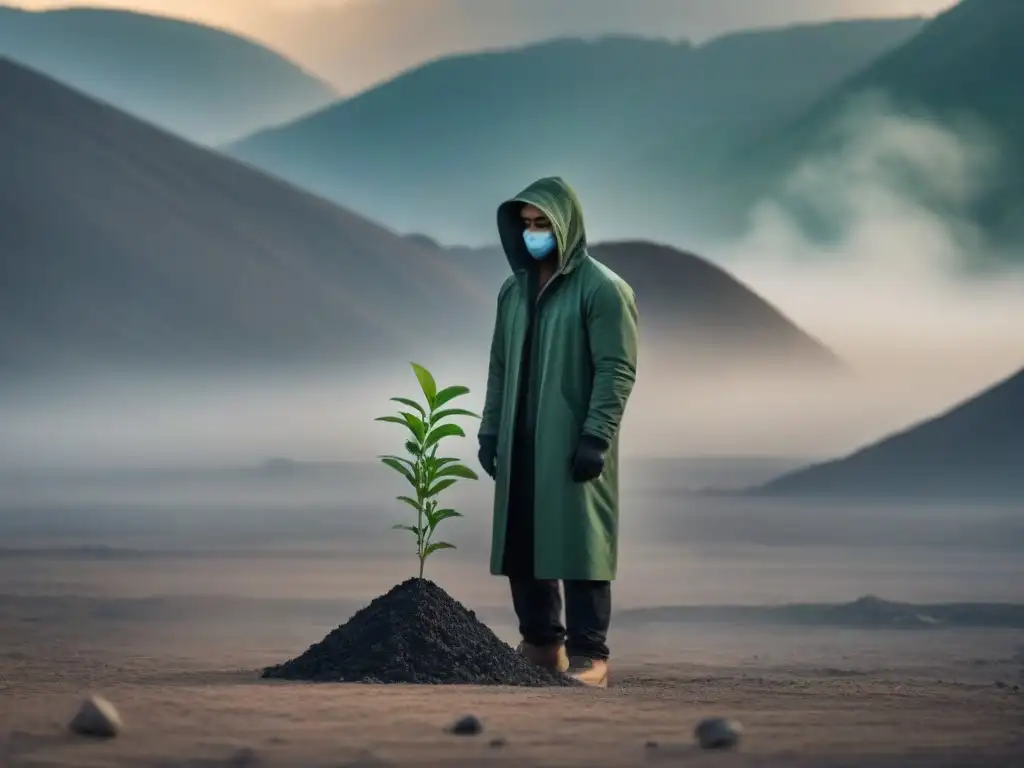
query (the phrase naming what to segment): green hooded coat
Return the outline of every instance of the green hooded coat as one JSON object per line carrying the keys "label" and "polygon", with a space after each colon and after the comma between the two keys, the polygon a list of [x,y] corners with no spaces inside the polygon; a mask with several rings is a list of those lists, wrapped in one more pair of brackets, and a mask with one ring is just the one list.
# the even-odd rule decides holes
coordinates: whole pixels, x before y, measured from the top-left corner
{"label": "green hooded coat", "polygon": [[[532,509],[532,574],[537,579],[613,580],[616,576],[619,508],[618,432],[635,381],[638,343],[638,315],[633,291],[623,279],[588,255],[581,204],[572,189],[558,177],[539,180],[498,208],[498,232],[512,272],[499,291],[480,435],[497,437],[497,454],[491,559],[492,574],[506,573],[505,560],[516,424],[532,426],[532,490]],[[520,211],[525,203],[539,208],[551,221],[557,244],[558,269],[538,295],[536,263],[525,249]],[[571,479],[571,466],[581,435],[591,435],[608,444],[604,469],[599,478],[580,484]],[[520,374],[524,367],[529,372],[523,382]],[[520,399],[520,383],[528,387]]]}

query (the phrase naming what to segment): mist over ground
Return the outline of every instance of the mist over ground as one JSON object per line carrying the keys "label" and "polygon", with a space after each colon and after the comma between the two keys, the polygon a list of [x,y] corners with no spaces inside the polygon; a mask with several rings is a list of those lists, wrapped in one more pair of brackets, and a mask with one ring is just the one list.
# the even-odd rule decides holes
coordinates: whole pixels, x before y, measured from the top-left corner
{"label": "mist over ground", "polygon": [[[991,384],[1024,364],[1024,283],[1018,254],[992,253],[981,234],[956,216],[998,165],[999,147],[982,131],[895,116],[881,99],[857,103],[841,127],[839,148],[808,160],[787,180],[785,201],[764,200],[746,230],[727,242],[674,244],[712,257],[841,356],[852,371],[847,379],[821,378],[781,362],[777,369],[735,367],[726,376],[701,373],[690,364],[700,351],[683,348],[664,329],[644,336],[637,384],[624,425],[622,604],[850,600],[869,592],[906,600],[1024,600],[1024,525],[1018,504],[903,503],[889,505],[702,496],[700,488],[748,488],[816,459],[838,455],[941,411]],[[0,443],[0,530],[12,564],[24,547],[48,550],[47,568],[67,557],[110,575],[129,562],[159,579],[142,590],[188,591],[159,573],[185,574],[205,550],[223,580],[229,578],[224,552],[249,552],[296,589],[307,573],[331,595],[350,588],[336,580],[368,560],[401,562],[409,543],[388,527],[403,518],[401,478],[375,462],[374,456],[398,449],[400,429],[373,420],[394,410],[390,397],[418,393],[408,360],[344,365],[326,359],[317,369],[229,370],[203,376],[114,371],[7,392],[0,404],[4,438]],[[435,567],[456,582],[485,569],[490,537],[490,480],[456,485],[448,500],[467,515],[444,534],[460,548]],[[473,392],[459,404],[479,412],[485,384],[489,328],[471,327],[444,352],[409,356],[432,370],[441,385],[466,384]],[[825,247],[805,235],[794,202],[836,222],[838,235]],[[465,419],[468,436],[445,449],[475,467],[475,422]],[[903,193],[906,178],[933,191],[931,208]],[[371,578],[373,590],[394,576],[386,568]],[[251,579],[251,565],[239,566],[238,579]],[[486,587],[496,603],[501,585]]]}
{"label": "mist over ground", "polygon": [[[750,456],[820,458],[841,454],[945,409],[1021,367],[1024,355],[1024,247],[996,254],[962,215],[999,167],[999,142],[982,127],[968,123],[951,126],[903,116],[880,95],[854,102],[836,128],[833,148],[807,159],[787,178],[782,195],[762,201],[752,214],[749,228],[728,241],[671,244],[703,254],[727,269],[839,355],[852,368],[849,380],[825,380],[780,361],[778,369],[744,371],[742,360],[727,374],[700,373],[691,363],[702,352],[674,342],[670,331],[644,332],[637,382],[622,433],[626,457]],[[275,455],[307,461],[364,461],[394,446],[394,431],[372,419],[391,411],[390,396],[416,394],[417,386],[406,359],[384,363],[370,357],[358,364],[324,360],[316,369],[226,370],[203,376],[122,370],[41,382],[27,391],[6,391],[0,402],[0,468],[95,468],[255,464]],[[473,391],[464,404],[479,412],[485,384],[489,329],[474,326],[442,345],[425,327],[422,356],[411,345],[409,358],[430,367],[441,382],[466,384]],[[827,246],[807,236],[797,210],[827,221],[837,234]],[[602,190],[582,189],[583,204]],[[589,230],[601,232],[601,220],[591,220]],[[917,194],[906,193],[909,178]]]}

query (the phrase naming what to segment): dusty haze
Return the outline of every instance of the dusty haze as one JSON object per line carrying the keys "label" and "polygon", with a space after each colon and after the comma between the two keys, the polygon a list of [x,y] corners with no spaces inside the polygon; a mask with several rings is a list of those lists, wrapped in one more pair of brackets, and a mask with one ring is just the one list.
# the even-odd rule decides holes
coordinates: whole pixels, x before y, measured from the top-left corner
{"label": "dusty haze", "polygon": [[750,3],[745,0],[603,0],[586,2],[587,12],[580,14],[580,3],[521,0],[511,3],[470,0],[220,0],[86,0],[78,3],[61,0],[15,0],[15,6],[31,9],[82,6],[125,8],[185,18],[243,33],[274,47],[331,81],[344,92],[353,93],[388,78],[407,68],[450,53],[527,43],[555,36],[621,33],[688,39],[698,42],[733,30],[853,17],[932,15],[952,6],[951,0],[780,0],[769,3]]}
{"label": "dusty haze", "polygon": [[[829,248],[810,244],[780,207],[766,201],[756,212],[749,231],[728,242],[673,244],[705,254],[724,266],[847,360],[854,374],[846,383],[824,382],[782,363],[779,370],[708,378],[694,375],[687,365],[688,353],[668,336],[644,335],[637,385],[622,433],[627,457],[733,456],[822,457],[844,452],[949,407],[1018,369],[1024,361],[1024,278],[1020,269],[990,265],[1022,263],[1022,254],[988,254],[983,236],[955,217],[940,217],[902,198],[889,169],[897,161],[954,207],[966,205],[999,162],[999,143],[976,125],[948,128],[895,116],[884,100],[874,96],[852,105],[842,129],[848,138],[841,153],[809,159],[789,179],[790,191],[829,211],[843,223],[843,237]],[[272,455],[309,460],[368,460],[394,441],[392,430],[372,419],[390,411],[389,396],[415,394],[416,385],[406,361],[339,365],[325,359],[320,371],[280,370],[205,378],[163,376],[148,379],[129,371],[83,380],[51,382],[28,393],[9,392],[0,403],[5,438],[0,444],[0,467],[164,466],[258,462]],[[465,404],[479,411],[486,374],[487,332],[472,329],[473,347],[455,346],[448,355],[421,360],[445,383],[465,383],[473,391]],[[582,190],[583,202],[601,190]],[[600,232],[600,221],[587,226]]]}
{"label": "dusty haze", "polygon": [[[841,153],[810,158],[788,179],[789,193],[841,222],[843,235],[828,248],[811,244],[780,205],[764,200],[746,231],[727,241],[698,243],[660,233],[640,233],[713,258],[842,356],[852,368],[849,381],[825,380],[787,365],[699,377],[690,363],[702,350],[683,348],[670,333],[645,333],[638,382],[623,428],[621,566],[615,588],[610,691],[513,691],[444,686],[263,686],[256,670],[297,655],[371,600],[415,572],[411,538],[389,526],[410,520],[401,477],[374,461],[375,453],[399,451],[402,430],[372,420],[392,410],[391,395],[415,395],[416,384],[406,360],[364,362],[323,360],[318,369],[227,370],[205,376],[113,370],[0,392],[0,764],[18,766],[253,764],[240,747],[268,766],[471,764],[625,766],[663,757],[704,764],[690,741],[699,718],[726,713],[744,723],[744,746],[726,764],[803,768],[1015,765],[1022,747],[1020,686],[1024,681],[1020,625],[899,628],[637,620],[638,609],[661,606],[846,602],[868,594],[914,603],[994,601],[1024,604],[1024,522],[1019,503],[933,501],[873,503],[700,494],[699,488],[748,488],[820,457],[843,452],[952,405],[1024,365],[1024,274],[995,264],[1024,264],[1024,252],[991,254],[982,235],[953,215],[937,216],[902,196],[890,168],[906,168],[953,211],[967,204],[1000,160],[1000,144],[978,125],[948,127],[896,117],[882,98],[851,105]],[[466,516],[444,524],[443,537],[459,547],[429,560],[426,574],[473,610],[506,641],[519,639],[505,580],[488,577],[493,483],[486,479],[454,485],[444,499]],[[462,405],[480,410],[486,372],[488,328],[471,328],[449,354],[422,356],[442,384],[466,383],[473,393]],[[125,737],[85,746],[61,731],[87,691],[109,696],[127,720]],[[464,39],[455,34],[397,54],[388,47],[350,82],[364,82],[409,57]],[[464,711],[480,715],[488,729],[482,740],[452,739],[442,729]],[[748,13],[810,13],[812,2],[741,2]],[[242,3],[196,3],[190,7],[230,19]],[[813,2],[814,7],[876,13],[883,4]],[[475,466],[473,439],[444,448]],[[885,2],[893,14],[949,4]],[[248,21],[257,27],[271,12],[254,9]],[[709,31],[725,17],[701,16]],[[486,746],[493,736],[508,740],[500,750]],[[603,190],[580,189],[585,204]]]}

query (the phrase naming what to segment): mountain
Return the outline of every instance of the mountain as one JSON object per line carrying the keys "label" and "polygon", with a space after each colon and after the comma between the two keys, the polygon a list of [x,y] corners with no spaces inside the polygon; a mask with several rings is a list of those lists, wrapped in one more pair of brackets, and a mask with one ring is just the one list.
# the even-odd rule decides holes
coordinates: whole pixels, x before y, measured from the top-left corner
{"label": "mountain", "polygon": [[[246,368],[280,371],[289,367],[350,366],[361,372],[380,360],[451,359],[463,350],[487,350],[497,289],[508,272],[507,260],[498,250],[446,249],[423,237],[402,237],[301,190],[147,124],[14,63],[0,59],[0,101],[10,107],[0,125],[0,249],[0,381],[18,375],[54,377],[101,369],[181,372]],[[595,255],[623,273],[635,286],[650,344],[659,342],[666,356],[681,355],[694,372],[756,348],[787,364],[819,362],[834,368],[835,358],[752,292],[718,268],[694,256],[643,243],[611,243],[594,247]]]}
{"label": "mountain", "polygon": [[[913,35],[924,21],[918,19],[840,22],[732,35],[701,45],[619,36],[590,41],[565,38],[519,49],[450,57],[420,67],[374,89],[293,122],[259,132],[224,148],[228,153],[403,231],[419,231],[444,241],[476,245],[492,241],[493,205],[512,189],[519,189],[537,177],[556,174],[568,178],[583,193],[595,239],[634,237],[657,238],[628,200],[648,197],[643,182],[651,167],[637,165],[636,159],[673,136],[686,149],[686,161],[701,165],[739,145],[742,138],[793,117],[841,80]],[[680,220],[686,201],[682,195],[671,219]]]}
{"label": "mountain", "polygon": [[204,20],[242,30],[287,52],[336,84],[345,93],[354,94],[424,62],[459,53],[532,44],[546,38],[571,36],[589,38],[617,34],[674,39],[706,40],[739,30],[765,28],[796,23],[822,23],[851,16],[852,5],[864,19],[935,12],[945,0],[856,0],[771,0],[765,3],[748,0],[517,0],[509,3],[482,2],[478,0],[375,0],[371,2],[283,3],[270,13],[263,3],[242,19],[229,5],[209,4],[201,10]]}
{"label": "mountain", "polygon": [[[715,198],[743,209],[759,198],[776,197],[809,226],[827,234],[842,227],[842,222],[815,211],[819,219],[810,216],[801,202],[780,193],[783,181],[806,158],[838,149],[836,128],[860,96],[881,95],[888,101],[885,114],[922,119],[943,126],[959,128],[966,121],[979,122],[1001,147],[999,162],[988,189],[966,207],[955,196],[950,200],[925,179],[897,177],[908,195],[948,217],[963,214],[998,241],[1019,242],[1024,233],[1024,105],[1020,84],[1024,79],[1024,4],[1016,0],[964,0],[927,24],[920,32],[858,73],[843,81],[795,120],[766,132],[714,170],[719,179],[740,179],[739,183],[716,190]],[[680,135],[676,142],[685,147],[688,138]],[[898,159],[891,159],[890,170],[899,168]]]}
{"label": "mountain", "polygon": [[[845,374],[845,366],[832,351],[798,327],[780,311],[720,267],[699,256],[663,245],[639,241],[602,242],[589,248],[591,255],[627,280],[636,294],[645,339],[655,339],[676,351],[691,371],[705,375],[713,370],[723,374],[730,367],[750,371],[781,365],[791,368],[799,365],[804,371],[839,376]],[[509,272],[501,249],[493,248],[455,248],[447,250],[460,271],[495,293]],[[410,238],[426,246],[430,241],[414,235]]]}
{"label": "mountain", "polygon": [[943,414],[860,450],[848,457],[803,469],[783,476],[758,489],[758,493],[777,496],[990,498],[995,497],[1024,499],[1024,430],[1024,374],[1023,370]]}
{"label": "mountain", "polygon": [[429,317],[438,334],[459,341],[475,339],[460,314],[493,312],[493,296],[480,294],[438,254],[314,196],[163,131],[12,62],[0,58],[0,222],[0,379],[137,366],[176,370],[243,366],[366,362],[423,348],[422,318]]}
{"label": "mountain", "polygon": [[214,143],[229,141],[263,127],[289,120],[322,106],[337,98],[332,88],[282,56],[258,44],[226,32],[178,20],[123,11],[92,9],[73,9],[33,12],[0,6],[0,56],[6,56],[131,113],[197,142]]}

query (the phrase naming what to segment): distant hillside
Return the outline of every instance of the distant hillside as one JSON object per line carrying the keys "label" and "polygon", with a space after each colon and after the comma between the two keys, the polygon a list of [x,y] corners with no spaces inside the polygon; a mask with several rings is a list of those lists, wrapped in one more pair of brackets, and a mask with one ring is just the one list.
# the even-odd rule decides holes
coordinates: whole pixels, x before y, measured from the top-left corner
{"label": "distant hillside", "polygon": [[572,36],[590,39],[613,33],[673,40],[708,40],[740,29],[764,29],[795,23],[825,23],[850,16],[851,10],[869,16],[893,14],[914,7],[911,3],[880,0],[707,0],[517,0],[505,3],[489,0],[375,0],[367,1],[293,3],[269,29],[263,16],[250,26],[280,50],[290,51],[347,93],[356,93],[381,82],[399,72],[459,51],[475,51],[531,44],[544,39]]}
{"label": "distant hillside", "polygon": [[[521,188],[537,177],[555,174],[571,178],[584,196],[595,238],[658,237],[643,218],[644,179],[653,166],[638,167],[637,160],[675,136],[685,151],[672,160],[700,167],[727,153],[745,137],[793,118],[840,81],[912,36],[924,21],[917,19],[842,22],[732,35],[700,46],[631,37],[609,37],[594,41],[562,39],[513,50],[449,57],[418,68],[369,91],[287,125],[272,128],[225,147],[229,154],[268,170],[403,231],[419,231],[445,241],[477,245],[493,241],[493,205],[511,190]],[[677,199],[671,223],[685,218],[686,194]]]}
{"label": "distant hillside", "polygon": [[[184,141],[11,62],[0,60],[0,101],[10,107],[0,125],[0,211],[6,224],[0,230],[0,369],[5,375],[64,372],[110,367],[202,367],[366,364],[411,354],[452,354],[452,349],[487,349],[496,292],[509,267],[503,253],[462,249],[446,250],[422,237],[402,237],[327,202],[220,155]],[[661,330],[695,371],[705,365],[748,364],[757,351],[787,363],[804,362],[838,366],[832,355],[727,273],[696,257],[645,243],[615,243],[594,247],[594,253],[635,284],[647,330]]]}
{"label": "distant hillside", "polygon": [[188,138],[209,144],[232,140],[260,128],[290,120],[326,104],[336,97],[332,89],[277,53],[236,35],[188,22],[130,12],[95,9],[77,9],[31,12],[0,6],[0,56],[6,56],[131,113]]}
{"label": "distant hillside", "polygon": [[1011,377],[936,418],[866,447],[845,458],[809,467],[783,476],[758,489],[754,493],[777,496],[884,497],[1024,498],[1024,369]]}
{"label": "distant hillside", "polygon": [[[641,314],[645,338],[656,338],[679,350],[679,357],[694,374],[733,366],[750,371],[759,365],[806,366],[808,370],[843,374],[845,366],[834,353],[793,323],[778,310],[723,269],[696,255],[660,245],[635,241],[600,243],[590,248],[591,255],[625,278],[634,289]],[[507,261],[498,248],[448,250],[460,270],[495,292],[508,274]]]}
{"label": "distant hillside", "polygon": [[[918,34],[833,89],[798,119],[766,132],[734,155],[714,173],[729,182],[711,195],[727,208],[747,205],[759,198],[773,196],[785,202],[780,183],[800,161],[818,152],[836,149],[835,127],[857,96],[882,93],[891,103],[894,113],[951,125],[967,119],[981,122],[1002,145],[1002,155],[988,192],[965,211],[956,210],[918,179],[907,178],[907,193],[945,215],[963,213],[997,239],[1019,241],[1024,234],[1024,58],[1024,4],[1018,0],[964,0],[926,25]],[[839,221],[812,217],[794,200],[789,208],[809,225],[827,233],[843,224]],[[680,135],[676,141],[684,149],[689,139]]]}
{"label": "distant hillside", "polygon": [[481,295],[436,254],[321,199],[164,132],[13,63],[0,58],[0,222],[0,381],[14,375],[122,366],[213,367],[293,363],[333,365],[406,354],[423,346],[422,319],[428,316],[440,337],[474,339],[460,314],[493,312],[493,295]]}
{"label": "distant hillside", "polygon": [[623,610],[617,615],[620,622],[634,626],[650,623],[681,622],[718,622],[734,624],[761,624],[886,629],[937,629],[955,627],[1024,629],[1024,605],[1008,603],[952,603],[918,604],[895,602],[868,595],[848,603],[800,603],[770,606],[672,606]]}

